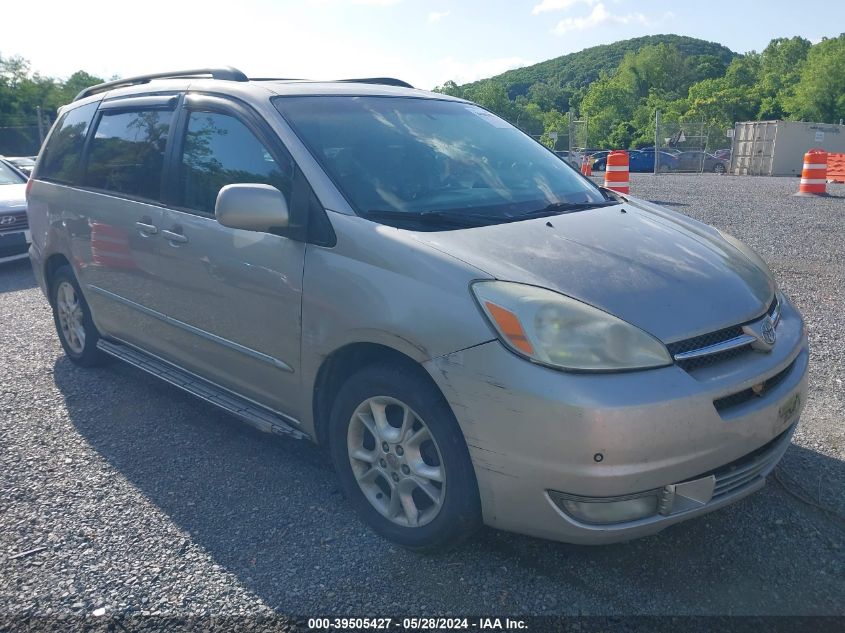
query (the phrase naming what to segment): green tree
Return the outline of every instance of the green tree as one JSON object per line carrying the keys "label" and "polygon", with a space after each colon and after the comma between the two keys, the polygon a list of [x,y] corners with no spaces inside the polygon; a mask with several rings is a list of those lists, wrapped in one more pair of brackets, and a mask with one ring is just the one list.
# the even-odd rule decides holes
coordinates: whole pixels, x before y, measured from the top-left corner
{"label": "green tree", "polygon": [[835,38],[826,38],[810,48],[798,82],[794,88],[794,92],[786,98],[785,108],[794,118],[822,122],[835,122],[845,117],[845,33]]}
{"label": "green tree", "polygon": [[783,105],[794,96],[794,90],[799,81],[811,44],[808,40],[800,37],[778,38],[772,40],[760,56],[760,65],[757,89],[760,99],[760,108],[757,114],[758,119],[780,119],[787,116]]}
{"label": "green tree", "polygon": [[565,146],[563,139],[568,137],[569,120],[568,115],[555,110],[544,113],[543,119],[544,131],[539,141],[551,149],[555,149]]}
{"label": "green tree", "polygon": [[685,95],[691,81],[692,74],[687,60],[676,46],[662,43],[655,46],[647,46],[635,53],[628,53],[620,65],[616,73],[616,80],[639,98],[645,98],[652,92],[662,96],[677,97]]}
{"label": "green tree", "polygon": [[609,137],[612,131],[620,121],[630,120],[638,101],[636,87],[629,81],[620,81],[618,76],[612,76],[605,74],[597,81],[591,84],[581,103],[580,114],[588,119],[588,137],[591,145],[604,146],[610,146]]}
{"label": "green tree", "polygon": [[509,98],[506,90],[504,84],[490,80],[483,83],[476,87],[465,91],[464,97],[476,103],[513,123],[516,117],[516,110]]}
{"label": "green tree", "polygon": [[456,97],[462,98],[464,92],[463,88],[457,85],[455,81],[451,80],[445,82],[442,86],[434,87],[433,92],[445,94]]}
{"label": "green tree", "polygon": [[517,114],[514,123],[517,127],[532,136],[537,137],[541,136],[545,130],[545,125],[544,121],[545,114],[538,104],[529,102],[524,96],[518,98],[516,106]]}
{"label": "green tree", "polygon": [[104,82],[104,79],[90,74],[84,71],[80,70],[71,75],[66,81],[61,84],[60,91],[60,101],[59,105],[70,102],[80,91],[88,87]]}

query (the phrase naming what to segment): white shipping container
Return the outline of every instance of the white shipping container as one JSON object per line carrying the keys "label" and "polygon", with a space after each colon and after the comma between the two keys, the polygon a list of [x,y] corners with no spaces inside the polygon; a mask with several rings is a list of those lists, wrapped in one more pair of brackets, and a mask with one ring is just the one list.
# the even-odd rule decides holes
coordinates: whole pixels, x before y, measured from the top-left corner
{"label": "white shipping container", "polygon": [[820,148],[830,152],[845,153],[845,126],[833,124],[789,121],[754,121],[735,123],[730,172],[737,175],[800,176],[802,170],[804,154],[811,148]]}

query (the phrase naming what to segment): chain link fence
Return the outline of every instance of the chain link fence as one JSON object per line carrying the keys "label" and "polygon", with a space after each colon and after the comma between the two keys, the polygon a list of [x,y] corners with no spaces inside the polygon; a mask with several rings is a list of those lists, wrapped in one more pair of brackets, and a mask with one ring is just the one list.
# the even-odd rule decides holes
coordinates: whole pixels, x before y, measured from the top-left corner
{"label": "chain link fence", "polygon": [[37,155],[46,134],[53,122],[45,113],[37,112],[29,116],[16,116],[4,118],[0,115],[0,156],[32,156]]}
{"label": "chain link fence", "polygon": [[[706,172],[725,173],[730,165],[729,142],[722,128],[711,125],[702,120],[663,117],[658,110],[655,120],[654,173],[680,172],[685,173],[702,173]],[[725,147],[729,151],[725,155]]]}
{"label": "chain link fence", "polygon": [[581,155],[585,149],[589,148],[588,123],[587,119],[576,119],[574,114],[570,111],[569,116],[569,128],[568,132],[569,140],[569,151],[574,155]]}
{"label": "chain link fence", "polygon": [[41,144],[38,128],[37,126],[0,126],[0,156],[32,156],[37,154]]}

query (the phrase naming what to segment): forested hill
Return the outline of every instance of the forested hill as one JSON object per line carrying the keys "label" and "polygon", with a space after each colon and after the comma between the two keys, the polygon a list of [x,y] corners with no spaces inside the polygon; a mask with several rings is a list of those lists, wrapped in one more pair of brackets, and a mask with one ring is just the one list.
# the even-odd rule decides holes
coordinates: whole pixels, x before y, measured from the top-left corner
{"label": "forested hill", "polygon": [[800,36],[772,39],[763,51],[738,54],[719,44],[677,35],[654,35],[597,46],[462,86],[450,81],[435,90],[471,100],[493,111],[554,148],[567,141],[566,135],[571,114],[588,123],[576,129],[577,146],[628,148],[652,144],[655,137],[655,112],[660,112],[663,122],[698,122],[706,127],[707,147],[713,149],[726,143],[725,130],[733,127],[735,121],[789,119],[834,123],[845,117],[845,34],[813,43]]}
{"label": "forested hill", "polygon": [[[726,67],[737,54],[720,44],[686,36],[668,34],[645,36],[592,47],[528,66],[507,71],[490,79],[504,84],[512,101],[518,96],[527,94],[532,85],[540,83],[572,90],[584,87],[599,78],[601,72],[612,72],[618,67],[627,53],[635,53],[644,47],[662,44],[673,45],[685,57],[699,57],[701,62],[714,61],[706,58],[716,58]],[[487,80],[464,84],[463,88],[472,88]]]}

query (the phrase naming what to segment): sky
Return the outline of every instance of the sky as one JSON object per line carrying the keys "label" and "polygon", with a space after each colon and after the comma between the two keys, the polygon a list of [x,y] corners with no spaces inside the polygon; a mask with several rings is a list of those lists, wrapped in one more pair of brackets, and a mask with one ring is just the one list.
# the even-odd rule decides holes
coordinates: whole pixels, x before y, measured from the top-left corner
{"label": "sky", "polygon": [[814,42],[845,31],[845,2],[832,0],[794,1],[713,0],[690,2],[647,0],[233,0],[144,0],[129,2],[118,0],[40,0],[36,2],[4,2],[0,24],[0,56],[24,56],[40,74],[64,78],[80,69],[105,78],[187,68],[232,65],[252,76],[327,79],[372,76],[395,76],[427,90],[452,79],[461,84],[600,44],[649,34],[674,33],[720,42],[735,51],[762,50],[773,37],[800,35]]}

